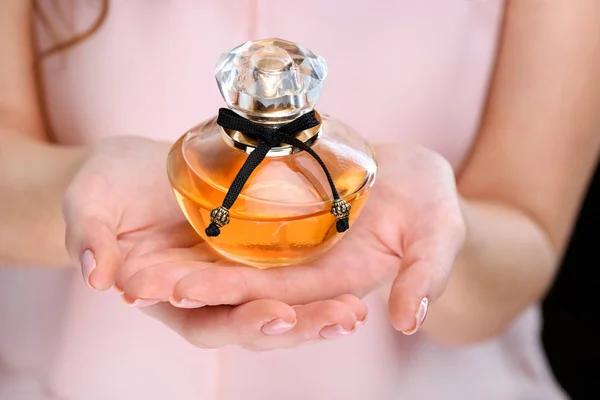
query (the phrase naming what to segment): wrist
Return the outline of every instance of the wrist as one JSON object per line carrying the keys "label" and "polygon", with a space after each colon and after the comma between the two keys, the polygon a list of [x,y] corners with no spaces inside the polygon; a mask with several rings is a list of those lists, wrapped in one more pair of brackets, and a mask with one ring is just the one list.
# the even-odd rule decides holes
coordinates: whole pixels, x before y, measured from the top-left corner
{"label": "wrist", "polygon": [[49,161],[48,166],[53,176],[53,180],[59,186],[66,189],[87,159],[91,151],[90,146],[63,146],[53,145],[48,150]]}
{"label": "wrist", "polygon": [[62,215],[62,199],[66,189],[88,155],[89,149],[83,146],[61,146],[29,139],[16,137],[7,139],[3,143],[9,151],[3,153],[0,177],[0,185],[7,189],[1,194],[0,219],[4,222],[0,227],[0,264],[20,266],[66,266],[70,264],[64,245],[65,226]]}
{"label": "wrist", "polygon": [[513,320],[529,306],[541,298],[552,279],[556,257],[549,242],[538,225],[518,210],[508,205],[491,201],[468,199],[461,197],[460,203],[467,232],[465,243],[454,264],[446,290],[440,299],[432,305],[423,331],[437,341],[454,345],[472,344],[490,339],[502,333]]}

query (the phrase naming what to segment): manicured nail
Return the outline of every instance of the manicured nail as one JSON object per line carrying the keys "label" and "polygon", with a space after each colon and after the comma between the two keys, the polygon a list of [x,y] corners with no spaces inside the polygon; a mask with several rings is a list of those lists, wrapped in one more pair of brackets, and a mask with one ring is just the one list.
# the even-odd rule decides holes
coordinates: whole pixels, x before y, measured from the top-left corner
{"label": "manicured nail", "polygon": [[330,326],[327,326],[323,328],[320,332],[320,334],[323,338],[328,339],[336,339],[349,335],[353,333],[353,331],[349,331],[345,329],[340,325],[334,325]]}
{"label": "manicured nail", "polygon": [[424,297],[421,301],[417,312],[415,315],[415,325],[413,329],[408,331],[402,331],[406,335],[411,335],[417,332],[421,326],[426,317],[428,309],[428,305],[429,301],[427,297]]}
{"label": "manicured nail", "polygon": [[136,299],[135,301],[131,302],[132,303],[126,301],[126,304],[131,307],[136,307],[140,308],[147,307],[153,305],[154,305],[160,302],[160,300],[148,299]]}
{"label": "manicured nail", "polygon": [[367,317],[366,314],[362,320],[358,320],[356,321],[356,325],[359,326],[365,324],[367,321]]}
{"label": "manicured nail", "polygon": [[125,295],[121,295],[121,298],[124,304],[129,307],[147,307],[156,304],[160,302],[160,300],[152,299],[133,299],[129,298]]}
{"label": "manicured nail", "polygon": [[198,308],[203,307],[207,305],[207,303],[187,298],[184,298],[180,300],[177,300],[171,297],[170,299],[170,303],[174,306],[180,308]]}
{"label": "manicured nail", "polygon": [[96,267],[96,261],[94,255],[92,251],[88,249],[83,254],[81,260],[81,265],[82,273],[84,281],[89,288],[95,289],[90,281],[90,276],[92,272]]}
{"label": "manicured nail", "polygon": [[297,323],[292,323],[284,321],[278,318],[269,322],[262,326],[261,331],[266,334],[281,334],[286,332],[292,329]]}

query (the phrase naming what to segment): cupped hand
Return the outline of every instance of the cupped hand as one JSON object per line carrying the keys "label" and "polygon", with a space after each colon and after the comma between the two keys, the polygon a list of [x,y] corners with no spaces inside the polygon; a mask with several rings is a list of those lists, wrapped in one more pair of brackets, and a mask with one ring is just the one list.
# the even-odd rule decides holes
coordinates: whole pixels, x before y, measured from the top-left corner
{"label": "cupped hand", "polygon": [[[197,330],[203,331],[212,328],[195,324],[192,316],[214,314],[212,306],[229,310],[228,306],[242,305],[250,310],[255,302],[275,299],[288,305],[302,305],[333,299],[349,294],[360,297],[388,282],[392,283],[389,305],[392,324],[398,329],[408,334],[415,332],[425,318],[429,304],[436,301],[444,291],[454,261],[464,242],[465,230],[452,168],[441,156],[420,147],[408,145],[387,145],[377,147],[379,167],[377,182],[362,214],[337,246],[320,258],[306,265],[260,270],[235,264],[226,260],[210,258],[211,252],[204,242],[192,247],[154,251],[127,261],[117,274],[117,284],[129,301],[144,305],[170,301],[173,307],[164,304],[160,306],[159,318],[191,338]],[[242,318],[240,308],[234,308],[236,314]]]}
{"label": "cupped hand", "polygon": [[[63,208],[67,226],[66,241],[68,251],[74,261],[81,264],[85,282],[94,289],[107,290],[113,286],[117,270],[123,276],[125,265],[150,268],[157,260],[186,261],[200,266],[217,265],[224,261],[204,243],[187,222],[177,204],[166,174],[166,160],[170,145],[136,137],[117,137],[104,140],[96,144],[65,194]],[[211,307],[180,309],[166,303],[144,308],[146,312],[166,323],[195,345],[203,347],[219,347],[231,344],[237,344],[249,349],[260,350],[297,346],[312,341],[342,337],[353,332],[356,326],[365,320],[367,309],[355,296],[344,295],[303,303],[293,303],[293,307],[279,300],[265,300],[258,298],[237,307],[221,305]],[[142,306],[157,302],[137,299],[134,305]],[[173,279],[177,272],[175,268],[167,279]]]}
{"label": "cupped hand", "polygon": [[65,193],[63,204],[63,212],[66,223],[66,247],[73,261],[81,263],[85,282],[94,289],[105,290],[113,285],[116,272],[125,262],[147,253],[179,247],[187,247],[198,243],[198,237],[186,222],[175,201],[166,174],[166,159],[170,146],[165,143],[134,137],[117,137],[103,140],[93,146],[91,152]]}

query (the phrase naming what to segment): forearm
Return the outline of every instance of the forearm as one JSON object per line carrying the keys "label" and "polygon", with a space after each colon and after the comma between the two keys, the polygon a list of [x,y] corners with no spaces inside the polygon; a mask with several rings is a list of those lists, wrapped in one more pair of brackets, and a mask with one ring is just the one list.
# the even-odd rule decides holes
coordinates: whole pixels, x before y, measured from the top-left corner
{"label": "forearm", "polygon": [[425,330],[440,340],[458,343],[463,343],[486,339],[504,330],[514,317],[542,297],[550,284],[565,248],[587,184],[598,159],[600,147],[600,80],[598,74],[600,67],[600,5],[595,0],[583,0],[576,2],[515,1],[507,1],[507,11],[498,60],[480,133],[472,153],[458,176],[459,191],[463,197],[463,211],[467,226],[467,242],[455,265],[446,293],[432,307]]}
{"label": "forearm", "polygon": [[83,158],[84,149],[62,147],[49,143],[42,116],[36,73],[36,60],[31,13],[32,1],[5,0],[0,2],[0,59],[2,63],[0,69],[0,265],[16,265],[56,266],[69,264],[64,245],[64,228],[61,214],[61,199],[64,191]]}
{"label": "forearm", "polygon": [[543,296],[553,278],[559,258],[546,233],[537,223],[520,211],[505,204],[463,199],[462,208],[467,228],[467,238],[463,249],[457,258],[445,293],[431,308],[423,330],[438,341],[453,344],[464,344],[484,340],[500,334],[514,318]]}
{"label": "forearm", "polygon": [[61,207],[63,194],[87,154],[87,148],[60,146],[33,139],[15,132],[0,129],[0,222],[0,266],[40,266],[44,267],[65,266],[70,264],[64,245],[65,230]]}

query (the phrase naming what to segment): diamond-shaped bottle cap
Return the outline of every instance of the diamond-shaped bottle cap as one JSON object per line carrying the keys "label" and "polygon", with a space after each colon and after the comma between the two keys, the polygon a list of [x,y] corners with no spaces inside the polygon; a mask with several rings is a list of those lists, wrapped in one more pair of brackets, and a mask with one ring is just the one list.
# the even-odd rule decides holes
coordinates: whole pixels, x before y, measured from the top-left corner
{"label": "diamond-shaped bottle cap", "polygon": [[283,118],[301,114],[312,109],[322,90],[327,73],[327,65],[325,60],[299,44],[279,39],[272,38],[246,42],[234,48],[220,57],[215,69],[215,76],[222,95],[229,107],[251,116]]}

